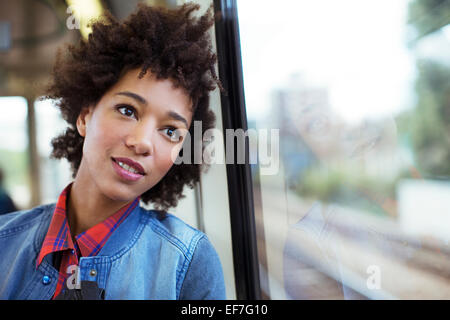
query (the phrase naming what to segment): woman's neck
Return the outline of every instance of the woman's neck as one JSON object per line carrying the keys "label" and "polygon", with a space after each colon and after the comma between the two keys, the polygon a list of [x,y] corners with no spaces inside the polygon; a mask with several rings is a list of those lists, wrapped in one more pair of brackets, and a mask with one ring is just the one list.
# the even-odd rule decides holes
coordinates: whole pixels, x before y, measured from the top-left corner
{"label": "woman's neck", "polygon": [[84,232],[92,227],[105,220],[127,204],[127,202],[119,201],[114,201],[103,195],[95,185],[92,185],[92,181],[87,183],[77,176],[70,190],[67,201],[67,214],[69,227],[72,237]]}

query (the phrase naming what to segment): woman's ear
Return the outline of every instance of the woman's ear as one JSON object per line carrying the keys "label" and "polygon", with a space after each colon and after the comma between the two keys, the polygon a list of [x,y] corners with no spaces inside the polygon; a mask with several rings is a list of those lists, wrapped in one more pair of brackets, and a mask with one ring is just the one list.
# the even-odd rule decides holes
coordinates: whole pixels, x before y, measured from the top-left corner
{"label": "woman's ear", "polygon": [[86,131],[92,114],[93,108],[91,107],[83,107],[77,119],[76,124],[78,132],[82,137],[86,137]]}

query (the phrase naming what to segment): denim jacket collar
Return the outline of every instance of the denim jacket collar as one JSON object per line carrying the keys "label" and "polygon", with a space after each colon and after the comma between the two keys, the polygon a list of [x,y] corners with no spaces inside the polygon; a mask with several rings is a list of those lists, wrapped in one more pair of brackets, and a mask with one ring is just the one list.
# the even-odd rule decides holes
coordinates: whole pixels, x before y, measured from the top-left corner
{"label": "denim jacket collar", "polygon": [[[148,214],[143,215],[140,206],[138,205],[113,233],[100,251],[97,256],[114,256],[129,247],[133,241],[136,241],[136,233],[140,225],[145,224],[149,217]],[[34,243],[34,249],[37,256],[39,253],[41,248],[55,208],[55,204],[51,204],[44,207],[44,212]],[[129,239],[128,243],[123,241],[123,239]]]}

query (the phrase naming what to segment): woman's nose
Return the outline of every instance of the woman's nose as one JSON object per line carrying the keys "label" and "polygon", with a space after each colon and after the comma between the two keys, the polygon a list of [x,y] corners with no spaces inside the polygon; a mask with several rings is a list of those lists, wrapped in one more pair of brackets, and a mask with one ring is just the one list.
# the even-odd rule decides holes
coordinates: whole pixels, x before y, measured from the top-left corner
{"label": "woman's nose", "polygon": [[126,141],[126,145],[130,148],[132,148],[136,154],[147,156],[153,155],[154,151],[154,143],[153,145],[155,129],[154,126],[146,124],[148,125],[137,125],[127,137]]}

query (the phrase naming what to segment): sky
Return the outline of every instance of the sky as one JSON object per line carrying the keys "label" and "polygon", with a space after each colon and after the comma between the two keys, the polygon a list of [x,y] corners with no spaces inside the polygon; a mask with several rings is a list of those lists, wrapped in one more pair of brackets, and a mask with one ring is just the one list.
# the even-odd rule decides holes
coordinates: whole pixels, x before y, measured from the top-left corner
{"label": "sky", "polygon": [[381,117],[394,114],[412,105],[412,88],[415,75],[415,63],[411,54],[406,48],[406,18],[408,1],[379,0],[375,1],[347,0],[295,0],[259,0],[256,6],[254,1],[239,0],[238,9],[246,102],[249,118],[260,118],[270,105],[270,92],[275,88],[282,88],[288,86],[289,76],[296,71],[302,73],[310,86],[324,86],[328,88],[332,108],[343,118],[351,122],[358,122],[367,117]]}

